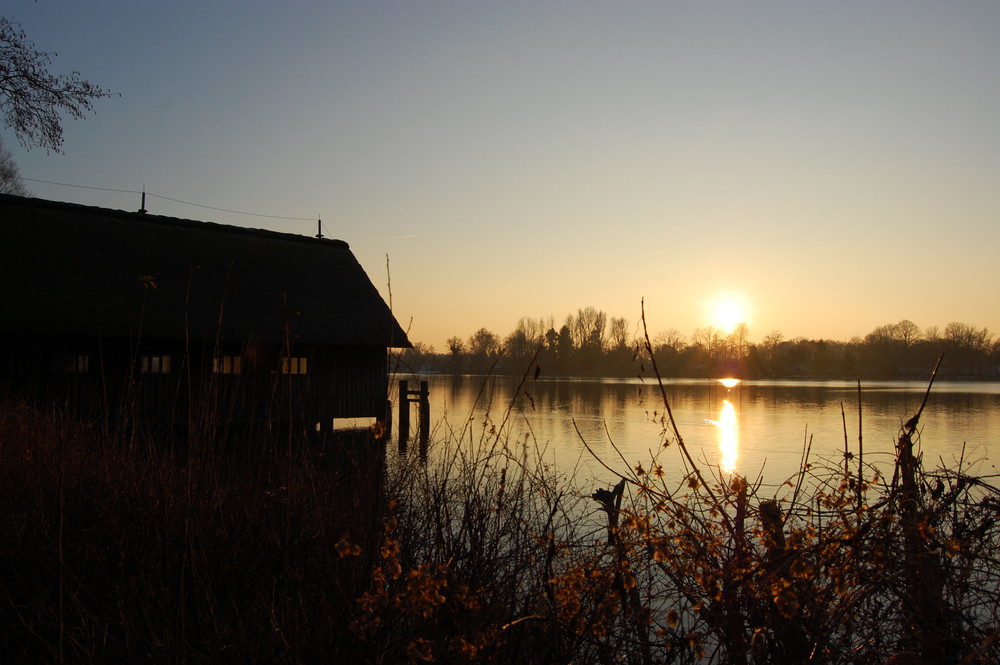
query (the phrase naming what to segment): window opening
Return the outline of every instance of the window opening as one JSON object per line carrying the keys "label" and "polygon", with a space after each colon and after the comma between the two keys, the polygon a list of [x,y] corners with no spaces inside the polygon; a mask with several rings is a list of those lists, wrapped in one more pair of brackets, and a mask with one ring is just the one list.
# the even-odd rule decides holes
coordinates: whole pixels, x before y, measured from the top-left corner
{"label": "window opening", "polygon": [[141,357],[141,370],[143,374],[169,374],[171,370],[171,355],[150,355]]}
{"label": "window opening", "polygon": [[219,374],[240,374],[241,368],[241,356],[221,356],[213,359],[213,372]]}
{"label": "window opening", "polygon": [[302,375],[307,374],[307,357],[282,357],[281,374],[289,374]]}

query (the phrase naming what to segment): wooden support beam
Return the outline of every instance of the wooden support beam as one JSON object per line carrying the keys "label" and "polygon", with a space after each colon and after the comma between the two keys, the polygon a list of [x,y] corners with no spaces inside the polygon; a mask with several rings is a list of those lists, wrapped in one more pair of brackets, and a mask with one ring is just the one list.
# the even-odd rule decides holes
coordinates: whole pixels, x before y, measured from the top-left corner
{"label": "wooden support beam", "polygon": [[409,405],[409,397],[408,382],[405,380],[400,380],[399,385],[399,427],[398,440],[401,448],[401,452],[405,450],[405,445],[409,438],[409,424],[410,420]]}
{"label": "wooden support beam", "polygon": [[419,438],[422,451],[425,451],[429,438],[429,423],[430,419],[429,398],[429,385],[427,380],[422,380],[420,384],[419,399]]}
{"label": "wooden support beam", "polygon": [[399,380],[399,422],[398,445],[401,453],[405,453],[410,431],[410,411],[409,406],[411,402],[416,402],[418,406],[419,429],[418,435],[422,453],[426,451],[426,446],[429,439],[430,410],[429,405],[429,385],[427,380],[421,380],[419,390],[410,390],[408,380]]}

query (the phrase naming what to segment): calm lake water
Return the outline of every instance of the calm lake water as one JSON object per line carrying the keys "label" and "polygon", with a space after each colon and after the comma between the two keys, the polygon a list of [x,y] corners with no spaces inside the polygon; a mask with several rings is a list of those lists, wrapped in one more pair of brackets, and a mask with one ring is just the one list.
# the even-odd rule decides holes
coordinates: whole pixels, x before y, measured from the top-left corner
{"label": "calm lake water", "polygon": [[[518,393],[519,378],[433,375],[420,377],[429,381],[432,441],[448,439],[469,447],[498,435],[512,451],[526,450],[572,475],[583,483],[612,484],[615,478],[594,459],[587,447],[616,471],[642,462],[646,468],[667,437],[660,422],[665,409],[655,382],[635,379],[528,379]],[[729,389],[714,380],[671,380],[665,383],[667,397],[679,430],[693,455],[707,466],[763,480],[764,485],[776,487],[797,472],[805,444],[811,441],[810,461],[844,464],[845,435],[850,452],[858,453],[859,425],[858,385],[852,381],[747,381]],[[918,445],[926,466],[954,465],[961,456],[978,463],[979,473],[990,473],[1000,431],[1000,383],[935,383],[922,418]],[[916,413],[927,389],[926,382],[862,382],[860,423],[865,460],[891,469],[895,441],[902,423]],[[680,473],[682,468],[675,445],[659,454],[665,470]]]}

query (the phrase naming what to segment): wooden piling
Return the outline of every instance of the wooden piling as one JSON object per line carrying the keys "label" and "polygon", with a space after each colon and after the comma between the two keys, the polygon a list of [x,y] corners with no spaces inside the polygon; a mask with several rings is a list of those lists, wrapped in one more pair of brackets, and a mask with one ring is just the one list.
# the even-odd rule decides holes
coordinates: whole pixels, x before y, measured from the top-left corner
{"label": "wooden piling", "polygon": [[419,389],[410,391],[408,380],[399,380],[399,425],[398,444],[401,453],[405,452],[406,446],[409,439],[410,425],[410,403],[415,401],[418,405],[418,434],[421,451],[425,450],[429,437],[430,410],[429,405],[429,383],[425,380],[421,381]]}
{"label": "wooden piling", "polygon": [[429,396],[429,384],[427,380],[420,381],[420,391],[418,397],[419,401],[418,413],[419,411],[419,438],[422,449],[426,447],[429,437],[429,423],[430,419]]}
{"label": "wooden piling", "polygon": [[399,385],[399,429],[398,438],[401,448],[405,450],[405,445],[409,438],[409,423],[410,419],[409,404],[410,399],[407,380],[400,380]]}

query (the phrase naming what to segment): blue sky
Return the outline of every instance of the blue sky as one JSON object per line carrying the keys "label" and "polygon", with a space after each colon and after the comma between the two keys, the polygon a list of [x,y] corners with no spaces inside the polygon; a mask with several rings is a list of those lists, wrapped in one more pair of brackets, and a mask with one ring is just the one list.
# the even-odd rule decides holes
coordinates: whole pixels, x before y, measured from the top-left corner
{"label": "blue sky", "polygon": [[[1,134],[36,197],[137,210],[138,195],[84,188],[139,190],[212,208],[149,197],[149,212],[312,235],[321,216],[326,234],[346,240],[387,298],[413,339],[442,349],[448,336],[466,337],[481,326],[505,335],[523,315],[556,319],[589,305],[636,322],[644,298],[651,332],[674,327],[684,334],[715,323],[707,305],[725,293],[742,300],[753,340],[776,329],[791,337],[847,339],[906,317],[923,327],[961,321],[1000,331],[1000,38],[1000,2],[863,2],[557,2],[171,3],[8,0],[2,14],[18,21],[38,48],[58,52],[51,69],[71,71],[122,95],[98,102],[96,116],[65,122],[64,154],[22,149],[9,129]],[[285,218],[231,214],[211,207]]]}

